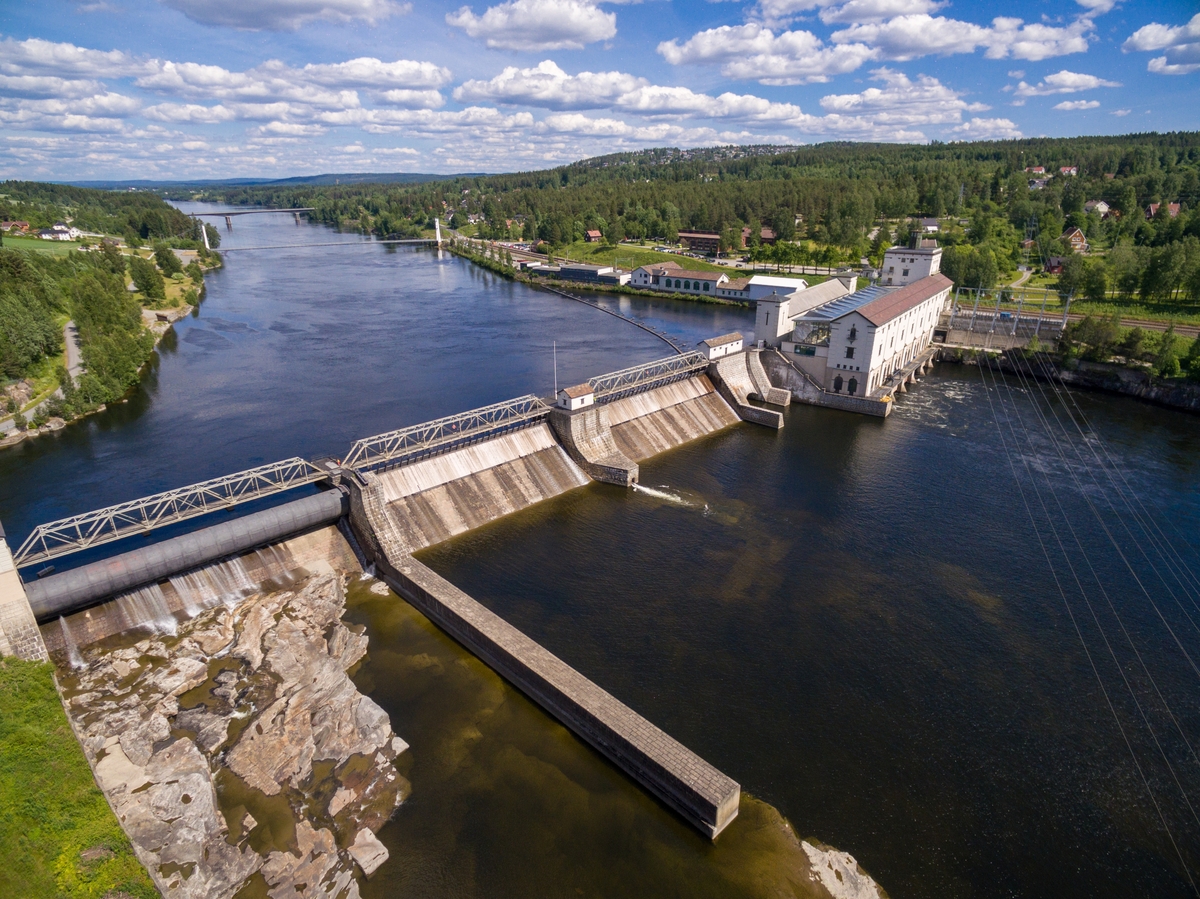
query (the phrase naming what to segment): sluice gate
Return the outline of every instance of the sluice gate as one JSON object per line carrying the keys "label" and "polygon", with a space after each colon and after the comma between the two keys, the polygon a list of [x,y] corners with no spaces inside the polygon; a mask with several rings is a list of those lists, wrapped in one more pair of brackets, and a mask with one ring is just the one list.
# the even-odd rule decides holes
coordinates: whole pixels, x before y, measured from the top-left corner
{"label": "sluice gate", "polygon": [[[203,607],[193,593],[227,592],[226,601],[239,601],[271,574],[271,567],[244,555],[264,548],[271,553],[341,521],[394,590],[711,839],[736,817],[741,787],[632,710],[412,557],[414,552],[596,480],[628,486],[638,480],[638,462],[746,419],[780,428],[780,414],[747,404],[747,385],[753,388],[746,362],[733,356],[714,363],[692,352],[592,379],[587,385],[596,401],[578,409],[528,396],[355,442],[344,462],[319,466],[297,459],[253,471],[42,526],[31,537],[19,567],[124,538],[295,487],[324,481],[325,491],[30,582],[5,595],[3,605],[22,606],[32,626],[34,616],[46,635],[30,649],[12,639],[5,614],[0,614],[0,646],[32,657],[64,646],[58,618],[86,610],[85,639],[97,640],[136,625],[136,612],[146,606],[168,617]],[[724,383],[730,371],[739,383]]]}

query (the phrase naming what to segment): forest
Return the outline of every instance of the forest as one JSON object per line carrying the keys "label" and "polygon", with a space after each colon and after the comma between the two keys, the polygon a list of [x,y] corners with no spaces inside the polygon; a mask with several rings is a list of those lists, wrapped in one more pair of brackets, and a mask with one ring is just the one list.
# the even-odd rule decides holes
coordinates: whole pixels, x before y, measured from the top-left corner
{"label": "forest", "polygon": [[[774,254],[791,254],[793,261],[856,264],[863,256],[877,262],[888,245],[906,239],[913,218],[938,217],[948,273],[961,285],[991,287],[1022,264],[1071,254],[1061,239],[1068,228],[1079,227],[1095,251],[1082,270],[1076,262],[1063,283],[1071,290],[1154,301],[1200,300],[1200,133],[1180,133],[915,145],[831,143],[805,147],[757,147],[692,150],[662,149],[600,157],[545,171],[458,178],[430,183],[242,187],[222,190],[218,198],[235,204],[315,207],[314,220],[383,237],[414,236],[432,227],[435,216],[454,227],[470,225],[477,237],[540,240],[557,249],[581,239],[586,229],[600,229],[606,241],[643,240],[674,242],[680,230],[696,229],[735,234],[744,226],[772,228],[791,248],[757,250],[759,259],[771,262]],[[1112,208],[1107,216],[1084,207],[1100,199]],[[1145,209],[1161,203],[1159,214],[1148,219]],[[1060,175],[1060,167],[1074,167],[1076,175]],[[1041,166],[1047,176],[1028,173]]]}

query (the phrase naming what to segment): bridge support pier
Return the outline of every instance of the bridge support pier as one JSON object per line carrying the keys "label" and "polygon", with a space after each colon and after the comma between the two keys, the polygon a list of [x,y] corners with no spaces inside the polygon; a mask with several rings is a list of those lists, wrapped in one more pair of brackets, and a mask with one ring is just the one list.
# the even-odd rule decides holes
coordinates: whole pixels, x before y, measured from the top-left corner
{"label": "bridge support pier", "polygon": [[569,456],[588,476],[597,481],[628,487],[638,482],[640,466],[622,453],[614,441],[606,407],[593,405],[574,411],[558,408],[552,409],[549,418],[552,429]]}
{"label": "bridge support pier", "polygon": [[7,545],[2,527],[0,529],[0,657],[10,655],[26,660],[43,661],[48,659],[47,651],[20,578],[16,570],[11,553]]}
{"label": "bridge support pier", "polygon": [[225,221],[227,226],[227,230],[231,232],[232,230],[232,219],[229,215],[225,216]]}

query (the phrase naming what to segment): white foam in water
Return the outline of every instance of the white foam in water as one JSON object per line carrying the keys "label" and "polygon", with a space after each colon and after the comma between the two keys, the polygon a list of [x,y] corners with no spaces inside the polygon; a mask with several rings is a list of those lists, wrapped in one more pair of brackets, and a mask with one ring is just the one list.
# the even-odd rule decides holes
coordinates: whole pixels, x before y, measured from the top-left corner
{"label": "white foam in water", "polygon": [[[638,484],[633,484],[633,490],[676,504],[686,506],[693,505],[682,497],[666,491],[666,489],[660,490],[648,487]],[[662,486],[667,489],[667,484]]]}
{"label": "white foam in water", "polygon": [[119,595],[116,600],[118,608],[125,622],[126,630],[141,627],[149,628],[157,633],[176,634],[178,623],[170,609],[165,595],[159,585],[156,583]]}
{"label": "white foam in water", "polygon": [[292,572],[289,566],[289,557],[276,545],[271,545],[255,551],[255,555],[266,574],[266,579],[282,583],[288,583],[293,579]]}
{"label": "white foam in water", "polygon": [[60,616],[60,623],[68,656],[69,663],[72,669],[76,669],[84,667],[84,662],[77,645],[71,633],[65,617]]}

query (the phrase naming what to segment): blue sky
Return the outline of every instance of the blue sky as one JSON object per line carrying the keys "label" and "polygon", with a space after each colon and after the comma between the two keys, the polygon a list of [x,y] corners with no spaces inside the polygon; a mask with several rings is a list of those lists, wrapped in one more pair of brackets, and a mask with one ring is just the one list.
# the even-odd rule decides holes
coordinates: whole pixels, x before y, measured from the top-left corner
{"label": "blue sky", "polygon": [[625,149],[741,143],[810,143],[831,140],[918,141],[1200,129],[1200,16],[1195,2],[1122,3],[1115,0],[1016,1],[1004,4],[935,0],[759,0],[755,2],[548,0],[492,0],[470,4],[387,0],[59,0],[49,3],[7,2],[0,11],[0,177],[32,179],[270,177],[337,171],[494,172],[538,168]]}

